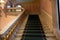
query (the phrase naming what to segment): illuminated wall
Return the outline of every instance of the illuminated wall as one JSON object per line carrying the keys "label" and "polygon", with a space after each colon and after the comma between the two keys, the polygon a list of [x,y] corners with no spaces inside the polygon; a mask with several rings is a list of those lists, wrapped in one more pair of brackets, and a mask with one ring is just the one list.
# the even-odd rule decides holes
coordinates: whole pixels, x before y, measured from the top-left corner
{"label": "illuminated wall", "polygon": [[3,10],[4,9],[5,3],[8,1],[6,0],[0,0],[0,8],[1,6]]}

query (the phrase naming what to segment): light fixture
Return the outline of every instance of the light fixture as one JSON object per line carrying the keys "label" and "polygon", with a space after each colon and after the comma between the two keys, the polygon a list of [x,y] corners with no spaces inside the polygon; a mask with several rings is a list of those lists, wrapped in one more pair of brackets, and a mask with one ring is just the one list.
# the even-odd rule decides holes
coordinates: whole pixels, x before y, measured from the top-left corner
{"label": "light fixture", "polygon": [[0,3],[5,3],[5,1],[1,0],[0,1]]}
{"label": "light fixture", "polygon": [[20,7],[21,9],[21,5],[17,5],[16,7]]}
{"label": "light fixture", "polygon": [[11,8],[10,4],[9,6],[8,4],[7,8]]}

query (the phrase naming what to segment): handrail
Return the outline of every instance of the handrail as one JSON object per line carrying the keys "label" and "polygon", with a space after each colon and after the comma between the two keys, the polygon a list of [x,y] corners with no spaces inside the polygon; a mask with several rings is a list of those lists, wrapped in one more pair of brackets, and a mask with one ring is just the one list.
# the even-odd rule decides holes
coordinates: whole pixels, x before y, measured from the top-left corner
{"label": "handrail", "polygon": [[19,23],[19,20],[13,27],[10,31],[11,32],[7,32],[9,33],[4,37],[4,40],[8,40],[10,36]]}
{"label": "handrail", "polygon": [[8,40],[10,36],[19,23],[20,21],[18,18],[17,22],[14,23],[12,27],[12,28],[7,30],[8,32],[4,34],[0,35],[0,40]]}
{"label": "handrail", "polygon": [[20,22],[22,25],[23,19],[24,21],[23,16],[25,19],[26,14],[24,13],[25,14],[20,16],[22,17],[18,19],[16,23],[15,23],[13,27],[10,31],[11,32],[7,32],[9,33],[5,36],[4,40],[9,40],[10,37],[19,24]]}
{"label": "handrail", "polygon": [[[8,40],[12,33],[20,22],[20,19],[18,17],[18,21],[17,19],[16,23],[14,23],[12,28],[8,29],[8,32],[5,34],[0,35],[0,40]],[[10,10],[13,9],[11,10],[17,9],[19,8],[10,8],[6,10]],[[22,7],[23,11],[25,11],[24,7],[23,9]]]}
{"label": "handrail", "polygon": [[9,9],[23,9],[19,7],[12,7],[10,8],[6,8]]}
{"label": "handrail", "polygon": [[7,12],[9,12],[9,11],[9,10],[13,10],[14,11],[10,11],[10,12],[19,12],[15,10],[21,10],[21,11],[25,10],[25,9],[21,7],[22,8],[18,7],[13,7],[11,8],[7,8]]}

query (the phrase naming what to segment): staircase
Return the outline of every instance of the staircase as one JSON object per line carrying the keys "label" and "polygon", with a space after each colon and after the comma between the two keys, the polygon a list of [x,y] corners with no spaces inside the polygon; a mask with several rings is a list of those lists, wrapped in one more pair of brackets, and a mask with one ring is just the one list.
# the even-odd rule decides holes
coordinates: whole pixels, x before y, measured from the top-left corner
{"label": "staircase", "polygon": [[46,38],[48,40],[58,40],[54,34],[53,31],[52,32],[48,26],[43,26],[44,34],[45,32]]}
{"label": "staircase", "polygon": [[22,39],[20,40],[46,40],[46,37],[41,24],[39,19],[38,15],[29,15],[29,17],[27,23],[25,27],[24,32],[22,36]]}
{"label": "staircase", "polygon": [[54,32],[49,30],[51,29],[47,27],[42,27],[42,25],[38,16],[39,15],[29,15],[27,23],[25,22],[27,24],[23,24],[23,26],[19,28],[19,26],[12,35],[10,39],[11,40],[57,40],[56,36],[52,33]]}

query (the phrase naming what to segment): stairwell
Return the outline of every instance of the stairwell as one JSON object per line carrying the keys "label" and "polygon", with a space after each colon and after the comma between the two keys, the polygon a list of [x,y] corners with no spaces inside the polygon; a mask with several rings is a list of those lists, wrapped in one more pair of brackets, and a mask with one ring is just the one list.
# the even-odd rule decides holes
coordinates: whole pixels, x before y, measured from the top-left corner
{"label": "stairwell", "polygon": [[49,30],[51,29],[47,27],[42,27],[42,24],[41,23],[38,15],[29,15],[26,19],[22,25],[24,26],[18,27],[16,28],[15,32],[14,32],[9,40],[57,40],[56,36],[52,33],[54,32]]}

